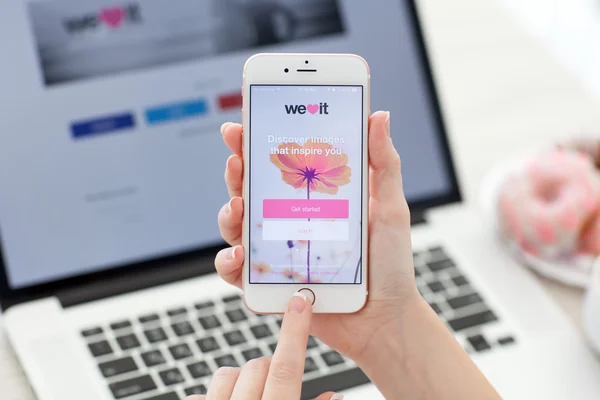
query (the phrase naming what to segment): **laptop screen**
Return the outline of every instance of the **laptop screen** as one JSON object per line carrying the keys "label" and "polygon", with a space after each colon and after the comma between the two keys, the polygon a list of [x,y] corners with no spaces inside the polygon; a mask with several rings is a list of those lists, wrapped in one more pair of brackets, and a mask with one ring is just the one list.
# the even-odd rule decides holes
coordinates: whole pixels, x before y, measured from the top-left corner
{"label": "laptop screen", "polygon": [[222,176],[228,153],[218,129],[224,121],[240,121],[242,64],[256,52],[344,52],[361,54],[369,63],[372,77],[372,109],[391,110],[392,138],[402,157],[405,191],[410,204],[447,195],[456,189],[443,138],[436,123],[436,106],[432,99],[408,2],[397,0],[371,2],[348,0],[152,0],[92,1],[69,0],[29,1],[0,1],[0,187],[0,229],[2,260],[9,287],[16,289],[220,244],[216,215],[228,198]]}

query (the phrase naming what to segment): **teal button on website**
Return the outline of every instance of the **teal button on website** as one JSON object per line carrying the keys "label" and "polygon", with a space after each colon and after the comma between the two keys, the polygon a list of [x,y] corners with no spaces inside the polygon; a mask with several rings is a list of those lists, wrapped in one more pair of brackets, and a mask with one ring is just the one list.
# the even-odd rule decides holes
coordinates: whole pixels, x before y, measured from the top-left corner
{"label": "teal button on website", "polygon": [[201,100],[197,100],[164,105],[163,105],[147,109],[145,115],[147,123],[151,125],[190,118],[200,116],[206,114],[208,111],[208,106],[205,100]]}

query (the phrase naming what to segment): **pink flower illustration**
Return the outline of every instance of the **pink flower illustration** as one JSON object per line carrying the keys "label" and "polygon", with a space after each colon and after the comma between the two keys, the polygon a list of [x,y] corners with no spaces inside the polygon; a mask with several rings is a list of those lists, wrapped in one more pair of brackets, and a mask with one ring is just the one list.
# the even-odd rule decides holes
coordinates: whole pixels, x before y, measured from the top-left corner
{"label": "pink flower illustration", "polygon": [[[280,170],[283,181],[296,189],[306,188],[307,198],[309,200],[311,191],[333,195],[337,194],[339,186],[350,183],[351,169],[348,165],[348,156],[338,149],[334,149],[330,144],[316,142],[309,140],[302,146],[296,143],[282,143],[278,148],[280,154],[270,154],[270,160]],[[318,283],[310,277],[310,252],[311,244],[309,239],[307,243],[307,272],[306,283]]]}
{"label": "pink flower illustration", "polygon": [[[346,154],[337,152],[332,154],[326,155],[327,151],[333,150],[332,146],[326,143],[315,143],[312,141],[308,141],[302,146],[296,143],[284,143],[279,146],[280,151],[287,149],[288,154],[271,154],[270,159],[281,171],[282,179],[288,184],[297,189],[307,187],[308,191],[332,194],[338,193],[338,187],[350,183],[351,169],[347,164],[349,159]],[[301,149],[320,149],[322,154],[295,154]]]}
{"label": "pink flower illustration", "polygon": [[291,268],[288,268],[283,271],[283,273],[284,277],[293,281],[298,281],[303,278],[302,277],[301,274],[297,272],[292,270]]}
{"label": "pink flower illustration", "polygon": [[264,263],[256,263],[252,265],[252,268],[257,274],[262,275],[265,273],[270,272],[271,270],[270,266]]}

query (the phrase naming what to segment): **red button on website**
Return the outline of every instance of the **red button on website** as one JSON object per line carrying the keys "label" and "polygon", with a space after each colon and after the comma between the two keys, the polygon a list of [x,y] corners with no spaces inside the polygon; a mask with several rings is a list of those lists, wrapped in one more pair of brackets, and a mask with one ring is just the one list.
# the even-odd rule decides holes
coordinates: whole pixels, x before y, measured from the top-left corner
{"label": "red button on website", "polygon": [[263,218],[309,218],[332,219],[347,219],[349,215],[349,200],[327,199],[265,199],[263,202]]}
{"label": "red button on website", "polygon": [[243,102],[242,100],[242,96],[240,92],[233,92],[235,93],[230,93],[219,96],[217,100],[220,109],[225,110],[233,108],[237,108],[241,107]]}

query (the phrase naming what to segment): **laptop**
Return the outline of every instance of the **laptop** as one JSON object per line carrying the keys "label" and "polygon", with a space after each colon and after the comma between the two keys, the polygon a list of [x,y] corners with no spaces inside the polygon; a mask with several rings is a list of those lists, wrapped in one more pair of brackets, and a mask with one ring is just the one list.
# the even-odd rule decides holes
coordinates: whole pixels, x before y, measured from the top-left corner
{"label": "laptop", "polygon": [[[8,339],[39,400],[174,400],[205,391],[212,373],[220,366],[242,365],[246,360],[273,353],[281,321],[279,317],[254,315],[242,306],[239,291],[219,280],[212,263],[217,250],[223,247],[216,221],[217,210],[228,200],[222,172],[228,154],[218,130],[223,121],[239,121],[241,70],[246,57],[257,52],[355,52],[368,59],[372,72],[372,108],[390,110],[394,118],[392,137],[403,158],[404,187],[412,212],[415,269],[419,290],[505,399],[597,399],[600,394],[600,366],[565,318],[526,270],[512,263],[478,219],[463,205],[414,1],[404,0],[357,1],[345,0],[207,0],[82,1],[74,0],[31,1],[3,2],[0,6],[0,42],[4,62],[0,64],[0,133],[0,297]],[[302,399],[310,399],[327,390],[342,392],[348,399],[376,399],[382,396],[353,362],[311,337],[308,343]]]}

